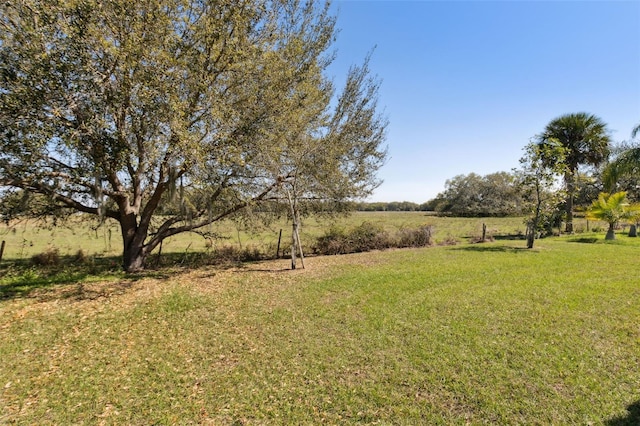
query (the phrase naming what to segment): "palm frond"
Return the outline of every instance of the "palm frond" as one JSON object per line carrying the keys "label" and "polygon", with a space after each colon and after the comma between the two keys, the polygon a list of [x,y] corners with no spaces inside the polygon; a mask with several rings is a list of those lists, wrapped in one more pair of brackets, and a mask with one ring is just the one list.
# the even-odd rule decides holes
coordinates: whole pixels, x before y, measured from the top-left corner
{"label": "palm frond", "polygon": [[612,190],[618,180],[624,176],[635,174],[640,174],[640,147],[635,147],[627,150],[621,154],[611,163],[605,168],[603,175],[603,180],[606,188]]}
{"label": "palm frond", "polygon": [[624,190],[613,194],[600,193],[598,199],[593,201],[592,205],[587,212],[587,218],[594,220],[602,220],[612,224],[617,222],[622,219],[627,217],[627,207],[629,204],[626,199],[627,194]]}

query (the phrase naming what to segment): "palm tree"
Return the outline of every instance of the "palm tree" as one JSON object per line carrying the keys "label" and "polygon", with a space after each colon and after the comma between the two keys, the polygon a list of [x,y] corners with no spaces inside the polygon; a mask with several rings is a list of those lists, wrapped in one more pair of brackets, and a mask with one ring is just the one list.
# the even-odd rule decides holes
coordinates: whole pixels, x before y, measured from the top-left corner
{"label": "palm tree", "polygon": [[600,193],[598,199],[593,201],[592,205],[587,212],[587,218],[589,219],[605,221],[610,225],[604,240],[611,240],[615,239],[614,226],[622,219],[630,217],[637,208],[635,207],[630,207],[626,197],[627,193],[624,191],[612,194],[604,193]]}
{"label": "palm tree", "polygon": [[543,133],[538,136],[538,143],[543,146],[554,145],[558,144],[565,148],[566,155],[563,160],[553,157],[545,159],[548,165],[555,165],[561,160],[565,167],[564,179],[567,193],[566,204],[566,232],[573,232],[573,202],[575,190],[575,179],[580,165],[591,165],[596,166],[604,162],[609,157],[611,140],[607,126],[599,117],[584,112],[561,115],[548,123]]}
{"label": "palm tree", "polygon": [[[627,149],[617,156],[614,161],[607,165],[603,173],[603,183],[608,190],[612,191],[620,178],[625,176],[640,175],[640,145]],[[640,123],[631,131],[631,137],[634,138],[640,134]]]}

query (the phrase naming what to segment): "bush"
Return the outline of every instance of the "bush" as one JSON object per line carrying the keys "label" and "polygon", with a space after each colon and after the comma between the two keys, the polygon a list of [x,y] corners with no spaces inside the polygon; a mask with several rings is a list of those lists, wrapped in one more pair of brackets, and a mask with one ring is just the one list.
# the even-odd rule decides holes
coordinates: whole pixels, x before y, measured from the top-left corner
{"label": "bush", "polygon": [[416,229],[401,229],[398,233],[398,240],[397,247],[423,247],[432,245],[432,239],[433,227],[430,225],[423,225]]}
{"label": "bush", "polygon": [[317,238],[315,246],[313,248],[314,252],[318,254],[328,255],[343,254],[348,252],[347,245],[348,247],[346,233],[341,229],[332,226],[325,234]]}
{"label": "bush", "polygon": [[44,252],[34,255],[31,260],[34,265],[43,266],[55,266],[60,264],[60,260],[59,250],[56,248],[49,248]]}
{"label": "bush", "polygon": [[77,263],[84,264],[92,263],[93,261],[94,260],[81,249],[79,249],[74,257],[74,261]]}
{"label": "bush", "polygon": [[393,246],[389,235],[384,231],[380,225],[371,224],[370,222],[365,222],[353,229],[347,236],[348,246],[350,250],[349,252],[361,252],[384,249]]}
{"label": "bush", "polygon": [[460,242],[456,238],[450,235],[443,240],[438,243],[438,245],[445,246],[451,246],[456,245]]}
{"label": "bush", "polygon": [[216,248],[211,254],[211,261],[214,263],[236,262],[257,261],[267,258],[265,254],[261,252],[257,246],[248,246],[242,249],[235,246],[226,245]]}
{"label": "bush", "polygon": [[382,226],[368,222],[365,222],[349,231],[333,227],[329,229],[326,233],[317,239],[313,249],[315,254],[328,255],[342,254],[380,250],[393,247],[421,247],[428,246],[433,244],[433,228],[429,225],[425,225],[415,229],[402,229],[396,235],[391,235],[382,228]]}

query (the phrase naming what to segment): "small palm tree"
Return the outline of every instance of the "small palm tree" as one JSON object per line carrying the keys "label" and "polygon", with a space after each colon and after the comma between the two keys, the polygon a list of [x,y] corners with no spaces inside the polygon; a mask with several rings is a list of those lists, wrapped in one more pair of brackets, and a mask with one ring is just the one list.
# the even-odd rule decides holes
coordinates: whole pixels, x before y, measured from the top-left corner
{"label": "small palm tree", "polygon": [[600,220],[605,221],[610,225],[604,240],[611,240],[615,239],[614,226],[621,220],[632,216],[638,208],[630,205],[627,201],[625,190],[614,194],[600,193],[598,199],[593,202],[587,213],[587,218],[595,220]]}

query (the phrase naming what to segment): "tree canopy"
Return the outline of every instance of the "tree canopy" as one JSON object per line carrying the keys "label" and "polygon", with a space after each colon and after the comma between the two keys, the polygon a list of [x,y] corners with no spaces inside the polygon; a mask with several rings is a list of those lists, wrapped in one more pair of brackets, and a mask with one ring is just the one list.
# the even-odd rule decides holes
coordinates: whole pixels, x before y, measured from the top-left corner
{"label": "tree canopy", "polygon": [[[561,160],[565,167],[564,177],[567,194],[565,205],[566,209],[566,232],[573,232],[573,204],[575,189],[575,181],[579,166],[584,165],[598,166],[609,158],[611,141],[606,123],[595,115],[583,112],[561,115],[548,123],[543,132],[538,137],[538,143],[542,146],[560,145],[564,148],[565,153],[562,159],[551,156],[543,158],[545,162],[552,167]],[[545,150],[552,153],[554,150]]]}
{"label": "tree canopy", "polygon": [[[327,4],[289,0],[112,0],[27,0],[0,4],[0,186],[42,194],[59,206],[119,221],[122,230],[124,270],[141,270],[148,255],[166,237],[200,228],[257,203],[282,198],[282,188],[295,182],[300,197],[340,202],[369,194],[378,183],[374,175],[385,159],[384,147],[386,120],[377,112],[378,81],[370,76],[367,62],[350,70],[344,90],[339,93],[325,73],[333,57],[330,48],[337,32]],[[164,214],[159,222],[151,220],[161,208]]]}
{"label": "tree canopy", "polygon": [[458,175],[446,181],[444,192],[439,194],[433,202],[438,213],[456,216],[478,217],[485,216],[505,216],[521,214],[523,206],[523,198],[518,189],[516,176],[507,172],[498,172],[483,176],[473,173],[466,175]]}

